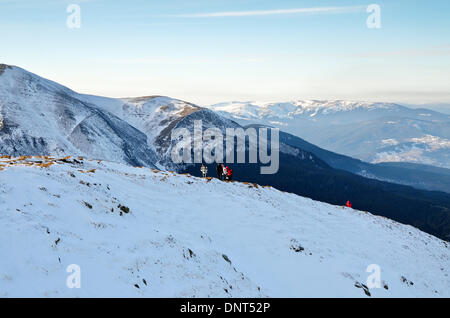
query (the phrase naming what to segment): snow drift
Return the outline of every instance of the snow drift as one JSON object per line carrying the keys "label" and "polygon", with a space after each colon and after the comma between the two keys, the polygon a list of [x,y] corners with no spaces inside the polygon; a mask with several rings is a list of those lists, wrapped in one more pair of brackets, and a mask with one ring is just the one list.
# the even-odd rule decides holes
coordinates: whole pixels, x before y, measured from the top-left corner
{"label": "snow drift", "polygon": [[[318,202],[270,188],[247,183],[230,183],[120,164],[79,158],[29,157],[14,158],[4,157],[0,163],[0,297],[80,297],[116,296],[121,297],[282,297],[322,296],[329,297],[425,297],[450,297],[450,249],[447,243],[414,228],[364,212]],[[381,267],[382,288],[366,290],[367,268],[372,263]],[[75,263],[81,268],[81,289],[66,287],[67,266]]]}

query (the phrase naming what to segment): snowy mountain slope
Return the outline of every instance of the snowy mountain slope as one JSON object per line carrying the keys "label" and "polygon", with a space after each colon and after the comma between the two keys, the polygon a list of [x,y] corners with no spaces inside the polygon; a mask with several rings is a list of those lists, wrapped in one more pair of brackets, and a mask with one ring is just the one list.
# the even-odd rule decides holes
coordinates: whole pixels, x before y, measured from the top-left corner
{"label": "snowy mountain slope", "polygon": [[[241,128],[241,126],[231,120],[225,118],[208,109],[201,109],[201,110],[190,114],[179,120],[173,127],[169,127],[166,133],[158,138],[157,143],[158,144],[161,157],[161,161],[164,166],[177,171],[181,171],[188,165],[184,164],[178,165],[173,163],[171,156],[171,152],[173,148],[179,141],[177,140],[171,140],[170,136],[172,132],[172,129],[176,129],[185,128],[192,134],[192,143],[194,143],[196,139],[193,133],[195,121],[201,121],[203,131],[210,128],[220,130],[223,136],[226,136],[226,128]],[[203,141],[203,149],[205,150],[210,145],[211,147],[219,142],[218,140]],[[222,151],[225,155],[225,146]],[[249,146],[247,143],[246,147],[247,151]],[[223,145],[225,145],[224,141]]]}
{"label": "snowy mountain slope", "polygon": [[0,78],[0,153],[14,155],[46,155],[50,154],[61,155],[65,154],[80,155],[137,165],[153,166],[156,161],[156,154],[147,144],[147,136],[129,124],[110,113],[102,110],[94,105],[83,102],[78,94],[63,86],[35,75],[17,67],[6,67]]}
{"label": "snowy mountain slope", "polygon": [[278,103],[236,102],[215,104],[209,107],[223,115],[233,119],[244,125],[256,123],[274,126],[305,139],[323,148],[357,158],[369,162],[381,162],[400,161],[430,164],[450,168],[450,116],[425,109],[412,109],[397,104],[342,101],[338,100],[333,101],[301,100],[292,102]]}
{"label": "snowy mountain slope", "polygon": [[80,95],[80,99],[88,102],[106,111],[113,113],[120,118],[146,134],[148,139],[148,144],[157,151],[161,151],[159,143],[164,136],[168,135],[167,131],[172,129],[178,122],[186,116],[202,109],[198,106],[187,102],[163,96],[148,96],[133,98],[114,99],[96,96],[86,95]]}
{"label": "snowy mountain slope", "polygon": [[127,163],[133,165],[174,169],[178,167],[170,162],[170,151],[172,146],[171,135],[173,129],[183,127],[193,130],[193,118],[201,119],[205,129],[216,126],[224,131],[230,127],[240,127],[235,122],[217,115],[209,109],[202,108],[191,103],[163,96],[151,96],[117,99],[98,96],[79,94],[63,86],[16,67],[3,65],[0,77],[0,141],[0,153],[10,155],[82,155],[87,157]]}
{"label": "snowy mountain slope", "polygon": [[[372,297],[448,297],[450,290],[450,249],[447,243],[411,227],[363,212],[317,202],[273,189],[241,183],[227,183],[112,163],[68,158],[61,160],[38,158],[3,159],[0,163],[0,238],[0,295],[4,297],[25,296],[63,297],[92,296],[111,296],[140,297],[144,296],[213,297],[288,296],[367,297],[360,284],[366,284],[368,264],[379,264],[383,288],[369,290]],[[81,268],[81,289],[66,288],[67,267],[75,263]],[[223,197],[230,198],[224,204]]]}

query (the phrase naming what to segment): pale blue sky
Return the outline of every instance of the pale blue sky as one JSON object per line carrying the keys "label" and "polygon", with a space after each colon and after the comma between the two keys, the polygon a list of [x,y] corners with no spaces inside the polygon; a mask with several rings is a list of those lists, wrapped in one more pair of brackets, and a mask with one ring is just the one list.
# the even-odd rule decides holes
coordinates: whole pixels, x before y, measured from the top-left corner
{"label": "pale blue sky", "polygon": [[[52,0],[0,0],[0,62],[20,66],[28,70],[66,85],[79,92],[118,97],[161,94],[183,99],[203,105],[222,101],[241,100],[275,101],[295,99],[342,99],[392,101],[409,103],[450,102],[450,0],[330,1],[325,0],[305,1],[281,0],[175,0],[155,1],[151,0],[123,1],[90,0],[78,1]],[[71,2],[81,6],[81,29],[70,29],[66,27],[67,7]],[[366,7],[373,2],[381,6],[381,29],[368,29]]]}

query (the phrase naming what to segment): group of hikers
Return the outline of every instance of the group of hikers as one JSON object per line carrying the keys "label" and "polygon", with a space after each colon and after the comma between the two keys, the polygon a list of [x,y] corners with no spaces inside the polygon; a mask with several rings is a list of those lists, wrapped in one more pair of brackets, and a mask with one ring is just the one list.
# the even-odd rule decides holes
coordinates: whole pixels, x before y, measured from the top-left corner
{"label": "group of hikers", "polygon": [[[223,180],[228,181],[232,180],[233,172],[231,168],[222,164],[223,163],[218,163],[217,167],[216,168],[217,173],[217,177],[219,180]],[[205,165],[202,165],[201,170],[203,177],[206,177],[208,169],[207,168]]]}
{"label": "group of hikers", "polygon": [[220,163],[219,163],[216,168],[217,174],[218,179],[222,180],[226,180],[228,181],[232,180],[232,176],[233,172],[231,168]]}

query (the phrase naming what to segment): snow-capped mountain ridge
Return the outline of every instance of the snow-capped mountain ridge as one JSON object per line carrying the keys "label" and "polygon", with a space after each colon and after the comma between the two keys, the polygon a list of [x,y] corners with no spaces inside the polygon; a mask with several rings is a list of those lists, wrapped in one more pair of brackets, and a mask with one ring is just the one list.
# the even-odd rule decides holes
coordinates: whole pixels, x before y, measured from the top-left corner
{"label": "snow-capped mountain ridge", "polygon": [[258,118],[258,119],[274,117],[283,118],[293,118],[297,115],[308,115],[311,117],[321,114],[325,115],[340,112],[349,112],[358,109],[372,110],[379,109],[384,109],[399,110],[406,107],[393,103],[368,102],[339,100],[297,100],[295,101],[262,103],[258,102],[235,102],[212,104],[210,108],[217,111],[228,113],[243,118]]}
{"label": "snow-capped mountain ridge", "polygon": [[167,127],[173,127],[179,120],[192,113],[203,109],[196,105],[183,101],[164,96],[149,96],[133,98],[112,99],[103,97],[86,95],[80,95],[80,98],[99,107],[104,110],[113,113],[120,118],[146,134],[148,139],[146,143],[156,151],[160,151],[156,145]]}

